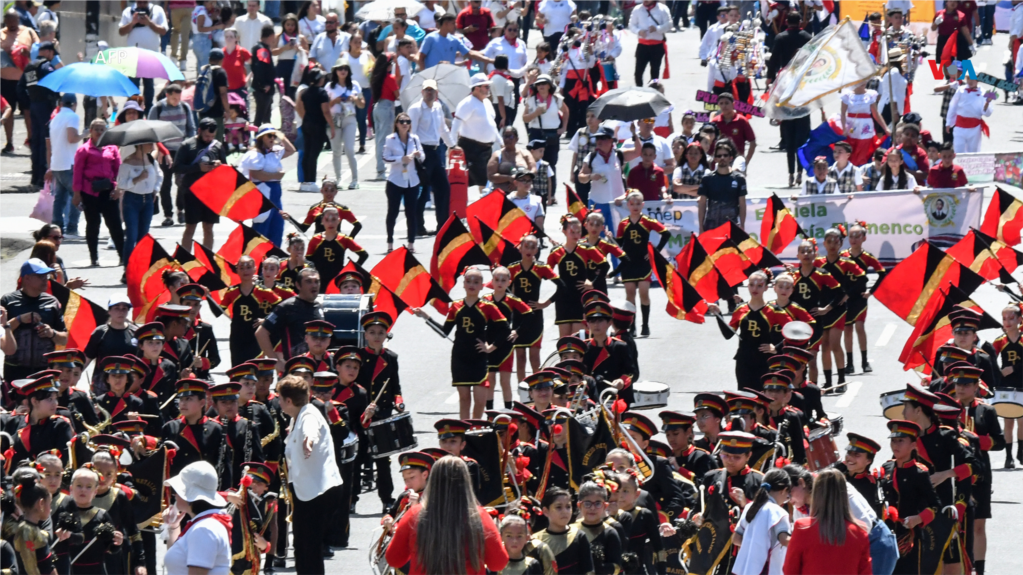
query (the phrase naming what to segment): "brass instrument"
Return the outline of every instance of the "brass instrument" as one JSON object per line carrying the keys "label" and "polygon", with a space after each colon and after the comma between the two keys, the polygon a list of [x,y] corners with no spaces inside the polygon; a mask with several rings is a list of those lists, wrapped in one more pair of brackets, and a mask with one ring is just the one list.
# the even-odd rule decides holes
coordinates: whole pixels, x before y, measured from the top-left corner
{"label": "brass instrument", "polygon": [[218,454],[216,469],[218,477],[224,477],[225,471],[225,465],[224,460],[226,457],[228,438],[228,428],[227,430],[228,420],[224,417],[218,418],[223,428],[223,436],[220,448]]}
{"label": "brass instrument", "polygon": [[265,448],[268,444],[277,438],[280,434],[280,428],[279,421],[277,417],[273,417],[275,428],[273,432],[260,440],[261,446]]}
{"label": "brass instrument", "polygon": [[293,511],[288,476],[288,469],[286,457],[282,457],[279,467],[279,472],[281,483],[281,489],[280,498],[283,503],[288,506],[289,513],[285,520],[290,524],[292,521],[292,515]]}
{"label": "brass instrument", "polygon": [[112,418],[111,414],[98,404],[94,404],[95,409],[99,411],[103,415],[105,419],[95,426],[91,426],[85,423],[82,414],[74,410],[73,415],[78,419],[82,426],[86,429],[89,439],[97,435],[102,434],[106,427],[110,425]]}

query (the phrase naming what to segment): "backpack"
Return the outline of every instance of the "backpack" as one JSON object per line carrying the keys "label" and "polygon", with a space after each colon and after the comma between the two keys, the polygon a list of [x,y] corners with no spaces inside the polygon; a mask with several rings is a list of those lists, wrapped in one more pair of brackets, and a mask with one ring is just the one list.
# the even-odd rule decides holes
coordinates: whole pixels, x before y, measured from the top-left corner
{"label": "backpack", "polygon": [[196,80],[193,102],[193,110],[198,113],[203,113],[207,112],[216,104],[216,100],[218,96],[214,87],[214,80],[213,75],[215,66],[207,65],[202,68]]}

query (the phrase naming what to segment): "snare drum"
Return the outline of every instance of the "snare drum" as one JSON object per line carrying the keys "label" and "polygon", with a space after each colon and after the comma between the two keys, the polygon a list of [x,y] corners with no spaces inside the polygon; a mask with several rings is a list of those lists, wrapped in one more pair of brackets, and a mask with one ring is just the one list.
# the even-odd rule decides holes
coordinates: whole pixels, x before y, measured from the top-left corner
{"label": "snare drum", "polygon": [[903,414],[903,402],[906,393],[904,389],[881,394],[880,398],[880,402],[883,412],[883,416],[887,419],[891,420],[896,419],[901,419]]}
{"label": "snare drum", "polygon": [[815,471],[825,468],[839,460],[838,450],[830,428],[821,428],[811,432],[808,440],[807,461],[808,470]]}
{"label": "snare drum", "polygon": [[990,402],[999,417],[1010,419],[1016,419],[1023,418],[1023,390],[1013,388],[1001,387],[994,389],[994,397]]}
{"label": "snare drum", "polygon": [[350,431],[348,436],[344,441],[340,451],[340,464],[348,463],[354,461],[358,453],[358,437],[354,432]]}
{"label": "snare drum", "polygon": [[369,294],[326,294],[317,296],[317,301],[321,304],[325,320],[334,325],[334,330],[330,347],[335,348],[344,345],[353,345],[361,348],[365,345],[364,331],[361,325],[362,317],[373,310],[372,302],[373,296]]}
{"label": "snare drum", "polygon": [[529,387],[527,383],[523,382],[518,382],[518,393],[520,398],[520,402],[524,404],[529,404],[532,400],[529,395]]}
{"label": "snare drum", "polygon": [[383,420],[372,423],[366,432],[371,454],[374,460],[413,449],[418,447],[418,440],[414,434],[411,412],[404,412]]}
{"label": "snare drum", "polygon": [[646,410],[666,407],[668,403],[668,398],[670,391],[668,385],[662,383],[649,381],[635,383],[632,387],[634,399],[630,409],[635,410]]}

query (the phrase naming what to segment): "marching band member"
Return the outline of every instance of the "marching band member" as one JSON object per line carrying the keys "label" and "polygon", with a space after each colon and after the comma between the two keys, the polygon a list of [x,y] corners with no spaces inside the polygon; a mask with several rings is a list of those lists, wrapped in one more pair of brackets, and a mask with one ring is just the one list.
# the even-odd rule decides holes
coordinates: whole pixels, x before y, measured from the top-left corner
{"label": "marching band member", "polygon": [[108,392],[100,396],[95,397],[95,403],[109,413],[113,421],[120,421],[129,418],[129,414],[134,414],[143,412],[144,407],[141,399],[129,393],[128,389],[129,385],[128,380],[134,362],[126,357],[116,356],[109,356],[102,359],[98,367],[103,374],[103,381],[107,384]]}
{"label": "marching band member", "polygon": [[[552,130],[559,132],[558,137],[566,132],[573,133],[584,124],[586,109],[594,101],[598,94],[591,71],[598,63],[587,35],[571,28],[569,34],[574,34],[563,57],[564,62],[558,88],[563,96],[563,103],[557,103],[561,96],[554,94],[552,104],[550,94],[543,94],[538,88],[543,85],[544,76],[538,77],[531,90],[531,95],[534,100],[532,107],[526,99],[526,110],[533,108],[533,112],[524,115],[522,120],[526,121],[526,115],[545,120],[534,126],[532,121],[528,122],[530,140],[539,139],[546,140],[545,154],[553,147],[556,151],[561,145],[552,142],[549,135]],[[554,153],[545,158],[552,165],[556,165],[558,154]],[[541,96],[547,99],[547,105],[539,109]],[[557,114],[546,114],[552,109],[564,116],[559,119]],[[555,89],[548,80],[547,86],[552,94]],[[544,122],[549,127],[543,128]]]}
{"label": "marching band member", "polygon": [[749,276],[748,288],[750,295],[750,300],[736,308],[729,322],[725,323],[716,304],[712,303],[708,305],[711,313],[716,315],[721,332],[726,340],[739,335],[739,344],[735,357],[736,363],[735,372],[739,390],[761,390],[761,378],[767,371],[767,359],[776,353],[776,345],[781,343],[781,333],[774,326],[788,322],[788,315],[776,311],[764,302],[763,294],[768,285],[768,277],[766,273],[758,270]]}
{"label": "marching band member", "polygon": [[[1001,386],[1023,391],[1023,344],[1020,340],[1021,336],[1020,326],[1023,314],[1018,304],[1010,304],[1003,308],[1001,314],[1003,334],[999,336],[993,341],[992,345],[998,356],[1001,378]],[[1004,436],[1006,443],[1006,450],[1005,468],[1010,469],[1015,467],[1012,449],[1014,428],[1017,442],[1017,458],[1023,463],[1023,425],[1016,427],[1014,419],[1004,417]]]}
{"label": "marching band member", "polygon": [[232,460],[228,485],[233,485],[242,478],[243,464],[248,461],[262,462],[264,459],[258,429],[256,423],[243,417],[239,413],[239,395],[242,385],[237,382],[229,382],[211,386],[208,393],[212,399],[214,414],[209,414],[221,423],[224,429],[228,446],[231,452]]}
{"label": "marching band member", "polygon": [[490,356],[488,363],[489,398],[486,403],[488,409],[492,409],[494,405],[493,396],[499,379],[500,381],[505,410],[511,408],[513,390],[511,384],[512,355],[514,344],[527,317],[531,315],[532,309],[528,304],[507,291],[511,283],[511,275],[509,270],[501,265],[493,269],[491,283],[494,291],[483,296],[483,300],[494,304],[505,318],[510,322],[510,332],[506,338],[495,340],[496,349]]}
{"label": "marching band member", "polygon": [[649,322],[650,302],[649,297],[650,279],[652,269],[648,253],[648,245],[653,245],[650,240],[650,233],[659,233],[659,240],[654,249],[659,252],[669,243],[671,236],[663,224],[643,214],[644,196],[641,192],[634,190],[628,193],[626,200],[630,215],[620,222],[616,234],[615,239],[627,256],[616,271],[621,276],[626,289],[626,299],[635,306],[637,286],[639,292],[642,321],[641,336],[650,336]]}
{"label": "marching band member", "polygon": [[541,281],[546,280],[557,282],[558,277],[554,269],[543,262],[536,261],[536,257],[539,252],[539,241],[535,235],[528,234],[521,239],[518,247],[523,260],[511,264],[508,268],[511,278],[511,291],[516,297],[530,306],[532,313],[522,315],[518,336],[514,343],[517,378],[520,382],[525,379],[527,353],[530,366],[534,373],[540,369],[540,349],[544,327],[543,312],[552,302],[553,298],[540,302]]}
{"label": "marching band member", "polygon": [[225,489],[232,484],[224,481],[227,471],[226,466],[230,464],[226,451],[227,441],[224,429],[219,422],[207,417],[204,413],[209,384],[202,380],[189,378],[177,381],[176,394],[180,417],[165,423],[162,430],[162,440],[171,441],[177,445],[177,452],[171,464],[170,476],[176,476],[185,466],[203,459],[218,469],[218,474],[221,478],[220,488]]}
{"label": "marching band member", "polygon": [[553,486],[548,488],[541,501],[541,508],[548,522],[547,528],[534,533],[532,539],[544,544],[554,551],[558,573],[586,575],[584,574],[595,573],[591,546],[588,539],[576,525],[570,523],[573,515],[571,494],[563,488]]}
{"label": "marching band member", "polygon": [[461,455],[466,443],[464,436],[470,425],[462,420],[448,419],[442,419],[435,422],[434,426],[438,433],[439,446],[449,455],[462,459],[468,467],[474,493],[479,494],[481,489],[479,465],[474,459]]}
{"label": "marching band member", "polygon": [[[406,488],[405,490],[384,514],[380,524],[384,526],[385,533],[392,532],[394,523],[407,511],[419,502],[426,487],[430,471],[436,458],[424,452],[412,451],[403,453],[399,456],[400,469]],[[401,573],[409,573],[411,565],[407,564],[398,568]]]}
{"label": "marching band member", "polygon": [[307,350],[303,355],[313,360],[313,372],[326,371],[335,371],[335,361],[328,349],[331,343],[335,326],[330,322],[320,319],[305,322],[304,342]]}
{"label": "marching band member", "polygon": [[664,79],[670,78],[670,69],[666,39],[666,33],[672,30],[672,18],[670,12],[666,6],[657,0],[643,0],[642,6],[636,6],[633,10],[629,21],[628,28],[639,37],[636,53],[635,86],[644,86],[643,76],[647,66],[650,67],[651,79],[660,78],[662,59],[665,67]]}
{"label": "marching band member", "polygon": [[995,362],[987,352],[977,347],[977,337],[976,332],[980,326],[981,315],[974,310],[957,305],[949,315],[948,319],[952,326],[953,334],[951,345],[946,345],[939,348],[932,363],[935,376],[945,376],[945,366],[956,361],[964,361],[983,370],[981,378],[990,388],[1001,387],[1001,373],[996,367]]}
{"label": "marching band member", "polygon": [[[173,396],[177,380],[178,366],[171,360],[162,354],[166,340],[164,325],[159,322],[151,322],[138,327],[135,335],[138,347],[136,352],[148,368],[148,373],[142,383],[142,388],[155,394],[161,406]],[[166,409],[173,413],[172,403]]]}
{"label": "marching band member", "polygon": [[807,460],[804,444],[807,438],[804,432],[805,414],[790,404],[793,395],[792,376],[791,372],[785,371],[766,373],[762,381],[764,393],[771,400],[767,410],[767,427],[778,431],[780,441],[785,444],[787,448],[786,459],[798,464],[805,465]]}
{"label": "marching band member", "polygon": [[249,421],[254,426],[253,430],[259,441],[263,457],[259,462],[271,464],[271,472],[276,473],[276,465],[279,461],[280,452],[280,436],[281,430],[276,424],[273,416],[267,406],[256,399],[258,374],[259,367],[255,364],[247,362],[233,367],[226,372],[231,381],[239,384],[238,397],[238,412],[241,417]]}
{"label": "marching band member", "polygon": [[545,429],[545,420],[541,413],[519,402],[513,402],[513,409],[517,414],[519,442],[514,451],[515,457],[523,456],[528,459],[526,467],[530,475],[526,480],[523,486],[525,492],[535,494],[542,478],[549,447],[548,442],[541,437],[541,431]]}
{"label": "marching band member", "polygon": [[[776,299],[768,303],[774,310],[782,312],[790,317],[790,321],[798,321],[806,323],[813,327],[816,322],[814,318],[809,312],[796,302],[792,301],[791,297],[795,288],[795,279],[793,275],[787,271],[778,275],[775,279],[773,287],[776,294]],[[779,332],[784,326],[780,322],[773,327]]]}
{"label": "marching band member", "polygon": [[847,482],[863,496],[878,517],[884,517],[886,510],[885,502],[879,489],[877,476],[871,470],[871,466],[881,447],[876,441],[857,433],[848,433],[847,437],[849,441],[843,460],[834,464],[835,468],[844,473]]}
{"label": "marching band member", "polygon": [[[552,268],[557,268],[557,273],[562,282],[555,296],[556,321],[561,336],[566,336],[584,329],[584,315],[581,302],[582,293],[593,288],[596,279],[606,276],[608,266],[602,252],[579,242],[582,237],[582,226],[578,219],[567,213],[561,219],[561,227],[566,239],[565,243],[553,249],[548,257],[547,264]],[[594,265],[594,270],[589,269],[591,261]],[[602,134],[597,140],[606,139]]]}
{"label": "marching band member", "polygon": [[324,227],[322,220],[325,210],[332,207],[336,209],[342,221],[347,221],[353,226],[347,237],[354,239],[361,229],[362,225],[351,210],[347,207],[335,201],[338,192],[336,180],[326,178],[321,185],[320,192],[322,196],[321,201],[310,207],[305,218],[298,226],[304,234],[311,225],[314,229],[314,234],[320,234],[324,232]]}
{"label": "marching band member", "polygon": [[202,366],[202,359],[195,357],[188,340],[185,336],[189,329],[191,321],[189,317],[191,310],[189,306],[173,304],[161,304],[157,309],[155,321],[163,325],[164,345],[162,353],[164,357],[174,362],[177,368],[177,377],[184,379],[192,377],[194,370]]}
{"label": "marching band member", "polygon": [[24,474],[14,479],[14,500],[23,513],[19,519],[5,519],[3,526],[3,539],[10,542],[16,554],[16,563],[4,568],[19,573],[25,573],[32,575],[43,573],[56,573],[55,556],[50,546],[50,536],[42,525],[50,516],[51,495],[38,480],[38,473]]}
{"label": "marching band member", "polygon": [[754,391],[725,391],[725,397],[729,408],[730,430],[741,430],[755,436],[754,442],[751,448],[750,467],[755,470],[763,470],[771,464],[769,460],[775,453],[775,444],[779,441],[778,431],[770,428],[763,424],[763,417],[771,400],[760,392]]}
{"label": "marching band member", "polygon": [[844,295],[838,280],[816,265],[817,255],[817,246],[815,238],[802,240],[798,249],[799,266],[791,272],[795,279],[793,300],[817,319],[812,325],[813,335],[807,345],[807,349],[812,350],[814,361],[808,363],[809,367],[808,380],[818,381],[817,363],[815,359],[826,329],[837,323],[839,314],[838,303]]}
{"label": "marching band member", "polygon": [[806,379],[807,363],[814,358],[814,352],[795,346],[787,346],[782,349],[784,355],[772,357],[769,361],[769,367],[772,371],[787,370],[793,373],[793,388],[797,390],[793,394],[790,404],[804,414],[805,422],[812,426],[827,418],[821,400],[821,390],[816,384]]}
{"label": "marching band member", "polygon": [[[92,463],[99,474],[99,483],[93,503],[95,507],[106,511],[111,519],[114,527],[120,534],[124,543],[114,548],[104,559],[108,573],[133,573],[137,575],[143,575],[145,568],[145,554],[140,533],[136,521],[131,501],[136,495],[134,490],[127,486],[118,483],[118,463],[111,451],[102,450],[96,452],[92,459]],[[122,440],[121,450],[129,445],[126,440]],[[129,565],[133,566],[129,572]]]}
{"label": "marching band member", "polygon": [[285,364],[284,375],[293,375],[305,380],[310,387],[313,382],[313,375],[316,371],[317,365],[313,359],[305,355],[301,355],[290,358]]}
{"label": "marching band member", "polygon": [[500,575],[546,575],[543,562],[525,553],[527,547],[533,542],[530,538],[528,523],[521,515],[510,513],[502,517],[499,528],[505,550],[509,557],[508,565],[497,574]]}
{"label": "marching band member", "polygon": [[208,293],[205,287],[194,283],[181,286],[176,290],[182,304],[191,308],[189,315],[190,326],[184,337],[195,347],[194,358],[202,364],[194,368],[194,376],[201,379],[210,380],[210,370],[218,366],[221,362],[218,345],[212,325],[199,318],[199,312],[202,301],[206,298]]}
{"label": "marching band member", "polygon": [[[848,376],[854,372],[853,365],[853,344],[852,337],[854,326],[861,353],[861,361],[864,374],[873,371],[867,360],[867,344],[865,326],[869,292],[865,291],[851,294],[847,302],[847,309],[845,330],[846,366],[846,372]],[[874,255],[864,250],[862,246],[867,234],[867,224],[861,220],[852,224],[849,229],[849,249],[843,250],[839,256],[851,260],[866,273],[871,268],[878,276],[875,284],[880,281],[886,273],[886,269]]]}
{"label": "marching band member", "polygon": [[585,308],[586,324],[591,337],[586,342],[586,350],[582,359],[587,369],[597,381],[598,398],[604,389],[611,388],[618,390],[618,394],[629,406],[634,401],[631,387],[635,371],[633,360],[625,343],[610,336],[608,330],[613,313],[609,305],[602,301],[591,301]]}
{"label": "marching band member", "polygon": [[353,490],[359,488],[355,472],[359,463],[358,456],[354,461],[342,462],[342,447],[353,429],[350,412],[345,404],[331,398],[338,384],[339,376],[332,372],[322,371],[313,374],[310,403],[322,413],[329,426],[334,448],[335,462],[342,481],[341,488],[341,499],[329,524],[329,532],[324,549],[324,556],[333,556],[330,546],[343,548],[347,547],[349,542],[351,504]]}
{"label": "marching band member", "polygon": [[[607,228],[606,221],[602,213],[596,209],[588,212],[583,223],[586,234],[583,240],[586,245],[594,247],[602,253],[606,259],[610,256],[609,262],[614,262],[623,258],[627,257],[621,247],[615,243],[613,236]],[[607,294],[606,277],[597,277],[593,282],[593,289]],[[589,264],[591,272],[596,273],[596,265],[592,260]]]}
{"label": "marching band member", "polygon": [[[358,383],[358,377],[362,369],[362,358],[357,347],[348,345],[338,348],[334,357],[338,367],[333,371],[319,371],[313,374],[313,385],[315,389],[317,379],[331,373],[336,373],[337,377],[332,379],[333,385],[333,394],[331,398],[334,402],[344,405],[350,430],[356,433],[359,438],[358,454],[354,468],[356,472],[362,468],[364,489],[368,491],[372,481],[372,466],[366,429],[377,412],[378,406],[372,402],[365,388]],[[388,458],[387,473],[382,475],[377,483],[381,500],[385,506],[391,503],[393,486],[391,482]],[[359,491],[353,488],[349,502],[342,502],[352,510],[359,499]],[[358,480],[358,473],[352,472],[353,482]],[[342,497],[346,490],[342,484]],[[347,432],[342,439],[342,443],[347,436]],[[340,449],[339,444],[334,447]],[[316,373],[321,374],[318,378]]]}
{"label": "marching band member", "polygon": [[267,316],[282,298],[269,288],[259,286],[255,284],[256,262],[249,255],[243,255],[238,260],[236,268],[240,281],[238,285],[230,288],[223,293],[220,305],[231,319],[230,346],[231,360],[236,366],[260,355],[261,350],[254,334],[259,322]]}
{"label": "marching band member", "polygon": [[597,575],[617,575],[621,570],[623,565],[622,554],[624,546],[616,529],[606,523],[609,491],[608,487],[588,480],[579,487],[578,499],[579,519],[573,525],[589,540],[593,561],[593,572]]}
{"label": "marching band member", "polygon": [[[706,67],[716,53],[721,36],[724,34],[725,28],[729,23],[736,23],[738,20],[738,10],[731,6],[719,5],[716,11],[716,22],[710,25],[702,36],[698,56],[701,61],[701,66]],[[708,70],[708,85],[712,87],[713,85],[712,73]]]}
{"label": "marching band member", "polygon": [[[274,473],[265,463],[252,461],[243,463],[243,469],[247,470],[241,481],[242,486],[248,485],[239,491],[227,492],[226,499],[234,505],[231,536],[233,559],[231,573],[257,575],[260,562],[260,555],[266,554],[271,545],[263,535],[275,519],[277,505],[275,494],[267,492]],[[271,567],[263,573],[274,571]]]}
{"label": "marching band member", "polygon": [[658,414],[662,421],[661,430],[665,435],[672,452],[668,460],[672,467],[690,481],[699,480],[708,472],[716,468],[716,461],[707,450],[697,447],[694,443],[694,433],[693,426],[697,419],[696,415],[689,413],[674,411],[662,411]]}
{"label": "marching band member", "polygon": [[143,386],[149,375],[149,368],[145,360],[130,354],[124,357],[131,361],[131,370],[129,377],[127,389],[128,394],[141,400],[142,406],[139,412],[140,416],[148,420],[146,427],[148,435],[158,436],[165,419],[160,409],[161,404],[158,397],[154,392],[147,390]]}
{"label": "marching band member", "polygon": [[[843,294],[828,314],[824,316],[824,332],[822,349],[825,380],[824,393],[844,394],[846,390],[844,385],[846,372],[844,362],[845,358],[842,352],[842,341],[847,313],[847,303],[849,298],[856,294],[861,294],[865,291],[867,278],[865,272],[853,261],[840,255],[842,244],[846,233],[844,227],[840,225],[836,228],[829,228],[824,235],[825,255],[817,258],[814,264],[830,275],[840,284]],[[832,389],[831,370],[831,360],[833,356],[838,377],[837,385]]]}
{"label": "marching band member", "polygon": [[45,374],[36,379],[17,380],[11,384],[21,401],[27,401],[28,410],[24,417],[18,417],[18,426],[13,438],[12,453],[5,456],[9,463],[11,469],[16,468],[21,461],[34,459],[35,454],[57,449],[62,460],[66,461],[68,456],[68,443],[74,434],[72,424],[67,418],[57,415],[57,395],[59,391],[52,374]]}
{"label": "marching band member", "polygon": [[[724,399],[717,395],[709,393],[698,393],[694,398],[694,410],[697,426],[703,435],[702,437],[693,441],[695,446],[711,454],[717,464],[717,451],[719,436],[725,429],[722,421],[729,411],[729,407]],[[696,479],[702,479],[701,475]]]}
{"label": "marching band member", "polygon": [[302,269],[313,267],[311,263],[306,260],[306,239],[300,234],[295,232],[291,232],[286,235],[287,249],[289,257],[282,269],[277,277],[277,283],[279,283],[281,288],[291,291],[297,294],[299,290],[299,273]]}
{"label": "marching band member", "polygon": [[328,285],[340,272],[344,268],[346,251],[351,250],[356,256],[357,265],[362,265],[370,255],[350,237],[340,232],[341,215],[338,209],[331,206],[323,209],[321,220],[324,228],[323,232],[315,235],[309,240],[306,255],[307,261],[314,265],[321,275],[320,293],[325,293]]}
{"label": "marching band member", "polygon": [[261,286],[271,291],[283,301],[292,297],[296,294],[289,289],[286,289],[278,280],[280,269],[280,259],[276,256],[266,256],[259,265]]}
{"label": "marching band member", "polygon": [[75,384],[80,380],[86,360],[85,353],[77,349],[67,348],[63,350],[51,352],[44,355],[49,370],[59,370],[60,374],[55,374],[59,384],[58,403],[59,408],[65,408],[69,414],[68,419],[73,423],[76,433],[85,432],[85,425],[94,426],[100,422],[88,393],[74,388]]}
{"label": "marching band member", "polygon": [[989,137],[990,131],[983,118],[992,116],[993,111],[990,106],[997,97],[994,91],[982,93],[978,87],[978,81],[974,78],[966,77],[966,87],[957,90],[951,99],[945,119],[946,123],[946,132],[952,132],[954,150],[956,154],[980,152],[982,135]]}
{"label": "marching band member", "polygon": [[[651,459],[653,463],[653,479],[643,484],[644,489],[651,494],[658,507],[652,511],[660,510],[665,513],[669,520],[682,516],[685,509],[694,507],[695,501],[687,500],[687,493],[683,492],[682,484],[673,479],[672,468],[669,462],[666,458],[654,455]],[[657,428],[651,420],[642,414],[634,411],[626,411],[621,416],[622,425],[639,447],[645,452],[653,435],[657,434]]]}
{"label": "marching band member", "polygon": [[[100,482],[100,476],[93,466],[77,468],[71,478],[70,492],[74,495],[64,496],[53,512],[55,517],[63,513],[72,514],[78,523],[76,531],[67,539],[55,542],[54,549],[57,559],[57,572],[73,573],[106,575],[105,559],[107,554],[124,541],[121,532],[116,532],[109,540],[104,537],[99,537],[98,533],[112,524],[112,520],[107,511],[94,506],[93,502]],[[86,543],[90,543],[89,548],[85,548]],[[77,560],[72,564],[71,559]]]}
{"label": "marching band member", "polygon": [[[852,147],[851,163],[856,167],[870,162],[873,152],[877,146],[875,142],[875,121],[877,125],[886,126],[885,121],[877,109],[878,93],[874,90],[867,90],[866,82],[859,83],[851,90],[844,91],[841,96],[841,121],[847,141]],[[884,127],[884,135],[889,136],[888,128]]]}

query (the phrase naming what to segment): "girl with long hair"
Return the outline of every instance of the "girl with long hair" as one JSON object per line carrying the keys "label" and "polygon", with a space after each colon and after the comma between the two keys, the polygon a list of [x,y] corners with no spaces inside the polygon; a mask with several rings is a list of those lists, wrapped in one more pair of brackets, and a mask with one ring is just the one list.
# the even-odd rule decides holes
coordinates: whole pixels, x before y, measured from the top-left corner
{"label": "girl with long hair", "polygon": [[298,16],[290,13],[283,16],[281,23],[282,29],[277,41],[277,45],[271,51],[273,55],[277,57],[277,62],[275,66],[275,76],[283,81],[285,95],[294,102],[295,98],[296,86],[293,86],[291,81],[298,52],[304,42],[300,35],[298,24]]}
{"label": "girl with long hair", "polygon": [[[846,369],[848,376],[853,373],[853,337],[854,326],[861,353],[861,357],[863,372],[868,373],[873,371],[867,360],[867,342],[865,328],[869,292],[865,291],[852,293],[849,299],[844,337],[846,353]],[[886,269],[874,255],[864,250],[863,245],[867,235],[867,223],[858,221],[849,226],[849,249],[842,251],[841,256],[849,259],[858,265],[865,273],[869,268],[878,274],[877,281],[881,280],[886,273]]]}
{"label": "girl with long hair", "polygon": [[286,237],[286,249],[289,254],[289,258],[278,275],[277,280],[278,286],[292,292],[297,293],[298,279],[298,273],[304,268],[312,266],[306,259],[306,242],[302,235],[295,232],[290,232]]}
{"label": "girl with long hair", "polygon": [[[393,236],[394,228],[401,205],[404,200],[407,230],[408,250],[414,253],[415,234],[418,229],[416,209],[420,181],[415,163],[425,161],[425,152],[418,136],[411,133],[411,121],[409,115],[402,112],[393,122],[393,133],[386,136],[379,162],[386,162],[390,167],[385,190],[388,202],[386,221],[388,254],[393,250]],[[376,124],[379,136],[382,130],[382,124]]]}
{"label": "girl with long hair", "polygon": [[766,272],[758,270],[749,276],[748,285],[750,300],[736,308],[727,325],[722,318],[717,304],[709,304],[710,311],[717,316],[720,330],[726,340],[737,334],[740,338],[737,352],[735,356],[736,364],[735,372],[739,390],[762,391],[761,377],[768,372],[768,358],[776,353],[782,341],[779,326],[789,321],[789,316],[768,306],[763,296],[769,285],[769,278]]}
{"label": "girl with long hair", "polygon": [[262,260],[259,266],[259,274],[261,285],[266,289],[273,291],[282,301],[294,297],[295,293],[291,290],[285,288],[279,284],[279,276],[281,269],[281,264],[280,259],[276,256],[268,256]]}
{"label": "girl with long hair", "polygon": [[341,157],[343,152],[347,157],[349,168],[353,176],[348,189],[353,190],[359,188],[355,143],[357,129],[356,110],[365,107],[365,101],[362,94],[362,87],[352,77],[352,69],[348,64],[338,63],[332,67],[327,90],[330,97],[332,120],[336,129],[331,144],[334,171],[337,182],[341,182]]}
{"label": "girl with long hair", "polygon": [[190,278],[184,271],[178,270],[166,270],[162,275],[162,281],[170,296],[170,300],[166,303],[174,305],[181,305],[180,297],[177,293],[177,289],[186,284],[191,282]]}
{"label": "girl with long hair", "polygon": [[282,239],[284,228],[284,220],[279,211],[282,206],[282,195],[281,180],[284,174],[282,161],[296,152],[292,143],[270,124],[263,124],[257,131],[251,148],[241,159],[239,170],[255,184],[268,189],[269,193],[268,198],[279,209],[271,210],[265,217],[254,220],[253,229],[266,237],[279,247]]}
{"label": "girl with long hair", "polygon": [[694,141],[683,145],[682,140],[677,138],[673,147],[680,150],[676,158],[676,166],[672,178],[672,194],[674,198],[691,197],[697,197],[700,182],[708,169],[707,154],[699,143]]}
{"label": "girl with long hair", "polygon": [[872,574],[869,537],[865,527],[853,519],[849,506],[846,480],[841,472],[834,469],[827,469],[819,474],[813,484],[813,496],[810,510],[812,516],[796,520],[787,551],[783,570],[784,574],[817,573],[828,573],[836,575],[867,575]]}
{"label": "girl with long hair", "polygon": [[370,84],[372,99],[372,115],[377,162],[376,168],[378,180],[383,180],[385,176],[385,165],[383,154],[386,139],[390,134],[387,130],[387,126],[393,126],[395,119],[395,106],[400,97],[400,91],[392,70],[395,57],[394,53],[386,52],[376,59],[370,77]]}
{"label": "girl with long hair", "polygon": [[562,338],[585,328],[581,297],[584,292],[593,288],[597,280],[606,276],[608,266],[602,253],[596,248],[580,242],[582,238],[582,226],[578,219],[569,214],[561,217],[562,231],[566,238],[565,243],[552,250],[547,259],[548,266],[557,268],[558,275],[564,283],[555,300],[556,320]]}
{"label": "girl with long hair", "polygon": [[[18,573],[56,573],[55,558],[49,545],[51,537],[42,526],[43,522],[50,518],[51,495],[39,480],[39,474],[33,468],[31,473],[23,473],[16,477],[13,490],[15,501],[22,514],[19,520],[5,520],[4,529],[4,540],[10,541],[16,552]],[[59,528],[54,534],[54,542],[67,540],[71,533]]]}
{"label": "girl with long hair", "polygon": [[887,154],[879,189],[880,191],[913,189],[917,187],[918,183],[915,178],[906,168],[904,159],[901,152],[897,149]]}
{"label": "girl with long hair", "polygon": [[498,529],[485,510],[478,506],[471,484],[468,468],[460,458],[445,456],[434,462],[421,502],[409,510],[396,524],[394,534],[386,553],[387,562],[391,565],[411,564],[410,575],[435,574],[470,575],[482,575],[488,571],[501,571],[508,564],[508,555],[502,543]]}
{"label": "girl with long hair", "polygon": [[733,544],[739,548],[732,570],[734,575],[759,575],[764,572],[770,575],[781,575],[791,530],[787,510],[783,507],[788,501],[792,484],[788,474],[783,469],[774,468],[764,475],[761,486],[753,501],[746,506],[733,534]]}
{"label": "girl with long hair", "polygon": [[[824,241],[826,255],[815,259],[815,265],[838,281],[842,289],[842,296],[833,305],[832,311],[820,320],[824,331],[822,350],[823,355],[822,360],[825,378],[825,394],[829,389],[838,394],[845,393],[845,358],[842,352],[843,337],[846,320],[848,299],[856,294],[862,294],[866,288],[866,274],[855,262],[841,255],[842,245],[847,232],[843,225],[825,230]],[[836,365],[838,377],[836,387],[832,390],[832,356]]]}

